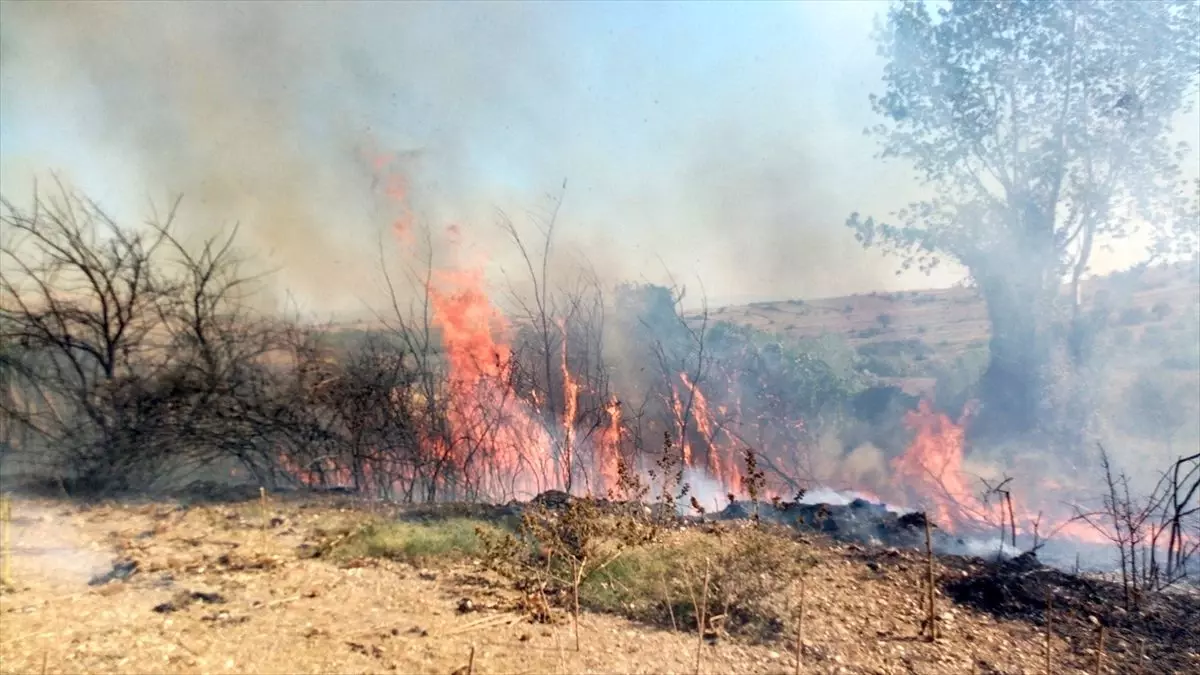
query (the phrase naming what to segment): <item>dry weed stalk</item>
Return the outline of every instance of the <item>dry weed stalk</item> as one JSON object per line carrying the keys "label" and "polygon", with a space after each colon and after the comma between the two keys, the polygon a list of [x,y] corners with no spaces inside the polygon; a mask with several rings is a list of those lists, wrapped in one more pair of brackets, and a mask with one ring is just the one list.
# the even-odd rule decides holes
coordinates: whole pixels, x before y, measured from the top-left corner
{"label": "dry weed stalk", "polygon": [[618,479],[616,486],[609,490],[609,498],[613,500],[621,499],[639,506],[645,502],[650,490],[624,456],[618,453],[616,460]]}
{"label": "dry weed stalk", "polygon": [[1005,476],[999,483],[993,486],[986,480],[980,479],[986,489],[984,493],[984,503],[988,504],[992,495],[996,495],[999,499],[1000,515],[1000,547],[997,554],[997,560],[1002,558],[1006,535],[1008,535],[1013,548],[1017,547],[1016,532],[1015,511],[1013,507],[1011,490],[1009,486],[1013,480],[1011,477]]}
{"label": "dry weed stalk", "polygon": [[702,599],[697,616],[698,636],[697,649],[695,667],[695,674],[699,675],[701,668],[701,661],[703,650],[703,644],[705,633],[706,620],[709,586],[711,574],[711,561],[706,556],[705,561],[705,573],[702,594]]}
{"label": "dry weed stalk", "polygon": [[1052,589],[1047,588],[1046,597],[1046,608],[1045,615],[1046,625],[1045,648],[1045,667],[1047,675],[1050,675],[1052,667],[1052,656],[1051,652],[1052,630]]}
{"label": "dry weed stalk", "polygon": [[6,495],[0,495],[0,591],[13,583],[11,568],[11,549],[10,534],[12,518],[10,498]]}
{"label": "dry weed stalk", "polygon": [[[670,432],[664,432],[662,456],[655,462],[662,476],[661,487],[657,507],[657,517],[662,524],[668,524],[676,518],[678,501],[690,495],[690,484],[683,482],[683,473],[684,465],[681,446],[676,452],[676,446]],[[652,480],[657,476],[656,472],[650,469],[649,474]]]}
{"label": "dry weed stalk", "polygon": [[758,461],[753,449],[747,448],[745,454],[746,471],[743,478],[743,486],[751,499],[754,509],[752,517],[753,521],[756,526],[760,523],[759,503],[761,494],[765,487],[765,474],[758,466]]}
{"label": "dry weed stalk", "polygon": [[935,585],[936,581],[932,541],[931,524],[927,516],[925,522],[925,537],[927,560],[927,616],[926,621],[930,642],[935,641],[938,637],[936,618],[935,591]]}
{"label": "dry weed stalk", "polygon": [[261,527],[265,530],[268,526],[268,520],[267,516],[268,514],[266,490],[265,487],[260,486],[259,492],[260,494],[260,509]]}
{"label": "dry weed stalk", "polygon": [[579,624],[580,605],[579,600],[579,589],[587,562],[587,558],[585,554],[581,560],[572,560],[572,582],[573,610],[572,614],[575,649],[576,653],[580,651]]}
{"label": "dry weed stalk", "polygon": [[[1077,511],[1076,519],[1084,521],[1118,547],[1125,611],[1138,610],[1144,594],[1163,590],[1187,577],[1190,560],[1200,553],[1200,540],[1184,532],[1186,522],[1200,513],[1196,497],[1200,492],[1200,453],[1178,458],[1146,495],[1140,498],[1132,494],[1129,477],[1123,472],[1116,473],[1105,448],[1099,445],[1101,464],[1106,491],[1101,511],[1090,513]],[[1167,536],[1165,568],[1159,561],[1163,535]]]}
{"label": "dry weed stalk", "polygon": [[1096,675],[1101,675],[1103,671],[1103,667],[1105,642],[1105,627],[1102,622],[1099,627],[1096,654],[1096,658],[1095,671]]}
{"label": "dry weed stalk", "polygon": [[802,568],[799,581],[800,589],[799,605],[797,623],[797,631],[795,649],[795,657],[796,661],[795,670],[796,675],[800,674],[803,662],[803,648],[804,626],[806,595],[805,572]]}
{"label": "dry weed stalk", "polygon": [[674,612],[672,599],[670,593],[669,586],[667,583],[665,572],[660,570],[660,578],[664,594],[664,597],[671,623],[673,631],[678,631],[678,627]]}

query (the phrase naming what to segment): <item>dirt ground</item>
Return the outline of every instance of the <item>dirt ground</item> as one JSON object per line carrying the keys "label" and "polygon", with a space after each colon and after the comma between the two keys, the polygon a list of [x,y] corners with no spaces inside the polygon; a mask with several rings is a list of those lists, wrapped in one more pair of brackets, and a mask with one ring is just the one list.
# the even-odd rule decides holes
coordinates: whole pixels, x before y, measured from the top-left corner
{"label": "dirt ground", "polygon": [[[724,640],[700,646],[696,634],[659,629],[608,615],[584,613],[577,652],[569,621],[536,626],[500,609],[511,591],[483,571],[480,561],[422,569],[386,560],[335,561],[304,556],[303,548],[380,515],[344,502],[270,499],[265,529],[259,502],[183,506],[177,503],[81,505],[30,499],[14,500],[11,541],[14,587],[0,596],[0,671],[7,673],[369,673],[693,673],[712,673],[795,673],[794,636],[789,631],[767,645]],[[803,673],[1044,673],[1045,637],[1030,623],[1001,621],[940,599],[944,637],[932,644],[918,638],[921,570],[868,565],[850,548],[821,544],[807,587]],[[1055,638],[1051,644],[1055,672],[1081,672],[1088,653]],[[135,561],[138,567],[126,578],[89,586],[94,575],[112,570],[114,561]],[[473,611],[460,611],[463,599],[470,599]]]}

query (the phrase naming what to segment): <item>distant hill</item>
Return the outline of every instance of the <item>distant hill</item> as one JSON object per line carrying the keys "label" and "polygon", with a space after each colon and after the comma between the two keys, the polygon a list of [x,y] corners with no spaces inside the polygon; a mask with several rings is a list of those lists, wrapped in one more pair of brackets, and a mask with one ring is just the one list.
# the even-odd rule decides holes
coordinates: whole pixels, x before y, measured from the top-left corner
{"label": "distant hill", "polygon": [[[986,304],[974,288],[964,288],[870,293],[831,298],[782,300],[721,307],[709,311],[709,323],[727,322],[797,340],[831,334],[843,339],[863,357],[877,363],[876,374],[914,393],[926,393],[932,385],[932,376],[939,365],[951,363],[966,353],[986,350],[990,332]],[[1112,274],[1084,281],[1081,292],[1085,309],[1103,301],[1110,309],[1108,322],[1117,342],[1126,347],[1131,357],[1120,366],[1178,364],[1176,370],[1191,371],[1190,361],[1200,360],[1200,353],[1192,356],[1189,349],[1200,352],[1200,343],[1191,344],[1200,320],[1200,264],[1189,262]]]}
{"label": "distant hill", "polygon": [[[709,312],[710,322],[725,321],[795,338],[813,337],[829,333],[842,335],[855,347],[869,343],[919,339],[940,352],[960,352],[971,347],[985,344],[990,334],[985,303],[974,288],[964,288],[872,293],[810,300],[794,299],[720,307]],[[1154,307],[1161,304],[1170,308],[1165,318],[1181,317],[1187,308],[1200,306],[1200,265],[1190,262],[1145,270],[1140,273],[1123,272],[1087,280],[1083,284],[1083,303],[1088,308],[1106,294],[1117,313],[1140,308],[1149,316]]]}

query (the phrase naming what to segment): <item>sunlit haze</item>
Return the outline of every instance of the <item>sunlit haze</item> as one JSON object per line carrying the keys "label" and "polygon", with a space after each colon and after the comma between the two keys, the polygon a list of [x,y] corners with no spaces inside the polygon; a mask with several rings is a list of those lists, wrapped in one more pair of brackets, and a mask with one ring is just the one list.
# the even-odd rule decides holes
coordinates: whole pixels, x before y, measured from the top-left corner
{"label": "sunlit haze", "polygon": [[[875,122],[866,97],[879,89],[882,66],[869,35],[883,5],[874,2],[734,3],[179,3],[3,4],[0,186],[8,199],[22,201],[54,172],[122,218],[138,220],[182,193],[181,228],[196,234],[241,223],[241,246],[307,308],[348,315],[379,299],[379,242],[393,246],[368,158],[395,151],[412,183],[410,199],[421,219],[436,230],[455,222],[498,274],[516,263],[496,220],[501,210],[535,234],[527,213],[542,213],[561,191],[563,202],[557,230],[560,255],[586,257],[606,281],[664,280],[666,270],[693,288],[702,282],[712,304],[948,285],[961,279],[958,269],[896,276],[897,263],[861,248],[843,221],[853,211],[884,215],[916,195],[916,182],[903,164],[879,162],[864,128]],[[1095,271],[1127,266],[1142,256],[1142,244],[1122,242],[1096,255]],[[1197,145],[1195,115],[1178,126]]]}

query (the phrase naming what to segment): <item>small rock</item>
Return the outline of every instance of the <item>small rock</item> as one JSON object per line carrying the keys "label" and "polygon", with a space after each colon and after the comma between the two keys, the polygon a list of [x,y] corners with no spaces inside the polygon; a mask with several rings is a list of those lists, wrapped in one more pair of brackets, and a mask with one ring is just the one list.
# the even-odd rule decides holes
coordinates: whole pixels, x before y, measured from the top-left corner
{"label": "small rock", "polygon": [[108,583],[112,581],[125,580],[132,576],[138,570],[138,562],[130,560],[115,562],[110,570],[103,574],[94,576],[88,583],[89,586],[100,586]]}
{"label": "small rock", "polygon": [[225,598],[217,593],[197,591],[180,591],[173,596],[171,600],[154,606],[151,610],[157,613],[169,613],[182,610],[195,602],[201,602],[205,604],[225,603]]}

